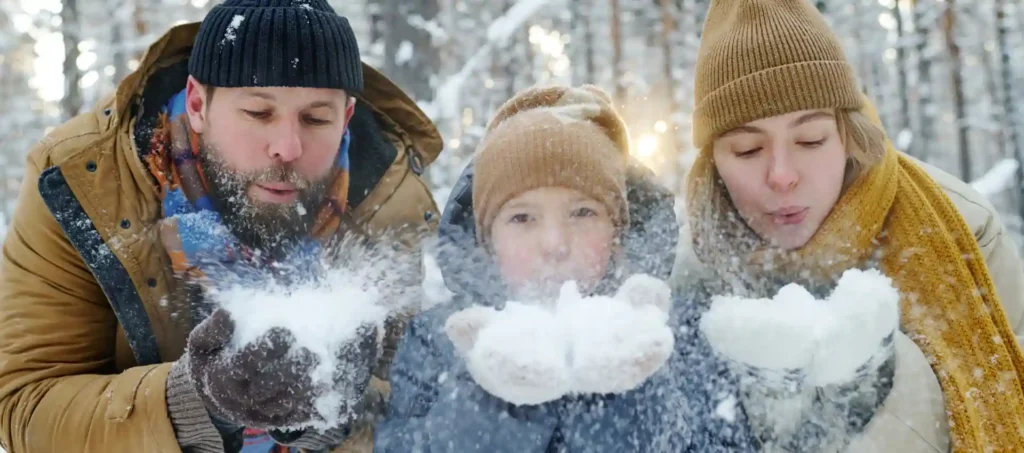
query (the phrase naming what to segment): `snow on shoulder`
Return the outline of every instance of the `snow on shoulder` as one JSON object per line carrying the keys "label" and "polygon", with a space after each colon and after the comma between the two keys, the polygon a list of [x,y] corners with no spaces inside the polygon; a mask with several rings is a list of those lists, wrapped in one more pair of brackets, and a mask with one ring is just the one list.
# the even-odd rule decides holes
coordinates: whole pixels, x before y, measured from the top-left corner
{"label": "snow on shoulder", "polygon": [[[378,337],[383,336],[388,310],[381,303],[381,291],[357,273],[338,270],[328,272],[324,281],[292,288],[275,285],[268,287],[236,287],[215,293],[215,298],[235,321],[236,329],[231,345],[231,350],[239,350],[276,327],[287,329],[293,334],[296,341],[292,352],[303,347],[315,354],[319,361],[311,376],[315,386],[328,389],[333,388],[334,371],[343,365],[338,362],[337,354],[342,345],[358,340],[357,330],[364,325],[378,325]],[[315,404],[322,420],[311,420],[307,425],[289,428],[312,428],[324,430],[346,423],[341,408],[344,396],[332,391],[319,396]]]}
{"label": "snow on shoulder", "polygon": [[556,302],[552,305],[537,301],[509,301],[501,311],[490,307],[474,306],[453,314],[446,322],[445,330],[460,355],[465,358],[470,374],[481,388],[500,399],[518,405],[537,405],[572,394],[607,394],[622,393],[636,388],[664,365],[673,349],[675,338],[667,324],[672,292],[665,282],[646,275],[636,275],[627,280],[614,297],[597,296],[583,297],[574,281],[565,283]]}

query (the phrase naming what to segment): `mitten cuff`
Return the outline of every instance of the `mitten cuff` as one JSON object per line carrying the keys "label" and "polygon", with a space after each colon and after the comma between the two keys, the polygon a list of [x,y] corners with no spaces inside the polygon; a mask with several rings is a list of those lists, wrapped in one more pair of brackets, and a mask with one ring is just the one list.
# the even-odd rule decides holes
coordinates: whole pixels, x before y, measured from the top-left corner
{"label": "mitten cuff", "polygon": [[183,450],[201,453],[220,453],[224,451],[224,444],[220,434],[214,425],[191,380],[188,356],[186,355],[174,363],[167,380],[166,389],[166,397],[168,412],[177,440]]}
{"label": "mitten cuff", "polygon": [[319,432],[311,429],[299,432],[289,432],[274,430],[268,431],[272,439],[278,444],[291,447],[314,451],[330,450],[342,444],[350,435],[350,425],[343,425],[323,432]]}

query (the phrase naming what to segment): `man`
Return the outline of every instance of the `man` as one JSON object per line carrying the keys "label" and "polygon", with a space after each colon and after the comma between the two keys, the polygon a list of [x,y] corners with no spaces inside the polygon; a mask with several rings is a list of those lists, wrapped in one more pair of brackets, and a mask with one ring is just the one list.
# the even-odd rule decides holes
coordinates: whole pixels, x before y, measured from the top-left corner
{"label": "man", "polygon": [[[372,413],[384,399],[390,342],[382,347],[376,331],[361,330],[362,336],[336,353],[354,372],[338,373],[330,390],[310,385],[308,351],[287,355],[295,338],[275,329],[254,346],[226,354],[235,323],[225,311],[209,312],[169,296],[190,281],[212,281],[218,268],[203,263],[286,261],[310,244],[322,246],[349,232],[376,243],[397,244],[414,260],[417,240],[436,227],[437,209],[419,175],[443,146],[435,127],[404,93],[373,69],[362,64],[350,25],[322,0],[229,0],[214,8],[202,23],[175,27],[148,49],[137,71],[125,78],[111,98],[54,130],[29,153],[22,192],[4,247],[0,279],[0,438],[8,453],[91,451],[290,451],[367,450]],[[340,409],[355,416],[337,427],[288,430],[318,420],[314,401],[328,391],[366,396]]]}

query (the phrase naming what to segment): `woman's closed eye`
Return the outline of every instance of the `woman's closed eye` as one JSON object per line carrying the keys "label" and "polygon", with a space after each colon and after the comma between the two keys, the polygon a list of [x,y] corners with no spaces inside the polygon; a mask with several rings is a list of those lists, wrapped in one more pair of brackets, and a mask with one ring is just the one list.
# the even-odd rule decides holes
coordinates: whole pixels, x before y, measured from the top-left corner
{"label": "woman's closed eye", "polygon": [[761,146],[756,148],[753,148],[741,151],[735,153],[737,157],[746,158],[752,157],[762,150]]}
{"label": "woman's closed eye", "polygon": [[822,146],[827,140],[827,138],[823,138],[819,140],[809,141],[798,141],[797,144],[803,148],[812,149],[818,148]]}

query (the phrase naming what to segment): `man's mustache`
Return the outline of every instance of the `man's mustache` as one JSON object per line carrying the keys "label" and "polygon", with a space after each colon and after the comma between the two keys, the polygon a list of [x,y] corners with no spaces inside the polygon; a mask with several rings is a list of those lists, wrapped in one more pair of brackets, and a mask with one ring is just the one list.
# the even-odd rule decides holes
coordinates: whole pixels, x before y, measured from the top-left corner
{"label": "man's mustache", "polygon": [[274,166],[250,175],[246,178],[250,184],[263,184],[284,183],[294,185],[297,190],[305,190],[312,186],[312,183],[307,179],[303,177],[293,170],[282,166]]}

